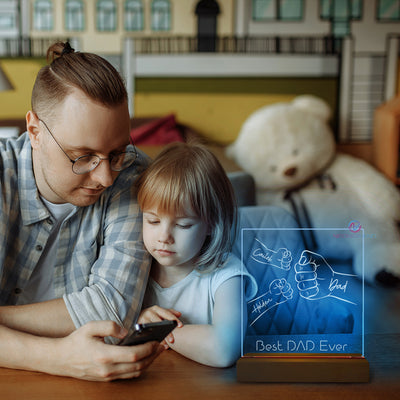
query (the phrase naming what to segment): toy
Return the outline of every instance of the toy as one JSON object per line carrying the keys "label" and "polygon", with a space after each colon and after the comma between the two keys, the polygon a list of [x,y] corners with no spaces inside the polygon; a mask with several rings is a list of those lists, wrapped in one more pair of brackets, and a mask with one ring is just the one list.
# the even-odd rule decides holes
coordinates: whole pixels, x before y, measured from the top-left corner
{"label": "toy", "polygon": [[[397,285],[400,281],[400,236],[398,223],[400,219],[400,192],[391,182],[366,162],[349,155],[336,153],[334,138],[328,123],[331,113],[329,106],[322,100],[313,96],[305,95],[296,97],[292,102],[269,105],[257,110],[245,121],[237,138],[226,150],[227,155],[254,178],[256,187],[256,200],[258,205],[277,205],[288,209],[296,216],[302,227],[310,228],[349,228],[343,232],[350,235],[363,227],[365,242],[364,259],[365,279],[370,283],[381,282],[387,285]],[[354,240],[341,240],[339,246],[337,240],[332,240],[332,233],[327,230],[313,230],[314,248],[323,249],[323,254],[342,259],[352,259],[354,273],[361,277],[363,267],[362,252],[356,249]]]}

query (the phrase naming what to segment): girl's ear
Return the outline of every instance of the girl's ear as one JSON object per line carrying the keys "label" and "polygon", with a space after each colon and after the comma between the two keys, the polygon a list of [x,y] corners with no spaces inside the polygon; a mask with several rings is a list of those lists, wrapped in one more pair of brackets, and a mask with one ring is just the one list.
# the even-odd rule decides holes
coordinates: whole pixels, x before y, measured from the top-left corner
{"label": "girl's ear", "polygon": [[36,114],[31,111],[27,111],[26,117],[27,131],[30,138],[32,148],[37,149],[39,145],[39,138],[40,130],[39,123],[40,123],[39,119]]}

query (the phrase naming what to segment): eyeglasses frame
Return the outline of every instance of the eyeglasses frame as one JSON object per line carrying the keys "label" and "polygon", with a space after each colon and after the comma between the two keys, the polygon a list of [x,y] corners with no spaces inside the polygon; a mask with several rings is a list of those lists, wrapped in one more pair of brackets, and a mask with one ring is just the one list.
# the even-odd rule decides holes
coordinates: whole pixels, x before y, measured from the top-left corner
{"label": "eyeglasses frame", "polygon": [[[45,122],[38,116],[37,116],[39,121],[43,123],[50,135],[61,150],[69,160],[72,164],[72,172],[77,175],[83,175],[92,171],[98,167],[103,160],[110,160],[110,157],[103,158],[96,155],[85,155],[77,157],[75,160],[71,159],[70,157],[56,139],[55,137]],[[86,172],[78,173],[74,170],[74,166],[76,162],[85,157],[96,157],[99,159],[99,163],[93,168]],[[131,164],[124,168],[125,169],[134,163],[137,157],[137,153],[136,148],[132,142],[131,137],[130,139],[130,143],[133,147],[134,151],[127,151],[118,153],[118,154],[127,153],[135,153],[135,157]],[[111,166],[111,161],[110,163],[110,169],[115,172],[119,172],[123,170],[123,169],[119,170],[114,170]]]}

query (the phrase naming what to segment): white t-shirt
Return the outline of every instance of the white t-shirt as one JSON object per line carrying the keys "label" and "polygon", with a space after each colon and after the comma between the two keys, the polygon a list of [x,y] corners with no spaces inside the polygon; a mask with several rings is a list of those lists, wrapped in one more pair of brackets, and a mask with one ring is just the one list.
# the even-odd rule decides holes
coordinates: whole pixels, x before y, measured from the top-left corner
{"label": "white t-shirt", "polygon": [[185,324],[208,324],[212,323],[213,311],[215,300],[215,294],[219,286],[229,279],[235,276],[244,276],[245,296],[247,301],[254,297],[257,292],[257,284],[254,278],[250,275],[237,257],[232,254],[230,254],[224,265],[209,272],[201,272],[194,270],[183,279],[170,287],[163,288],[150,277],[148,283],[143,304],[143,309],[153,305],[157,305],[164,308],[172,308],[182,313],[180,320]]}

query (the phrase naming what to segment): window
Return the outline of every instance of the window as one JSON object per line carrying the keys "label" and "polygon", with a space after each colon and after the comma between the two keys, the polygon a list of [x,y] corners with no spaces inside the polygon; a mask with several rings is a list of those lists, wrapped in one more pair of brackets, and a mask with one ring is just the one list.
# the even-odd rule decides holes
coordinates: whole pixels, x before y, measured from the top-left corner
{"label": "window", "polygon": [[151,11],[152,29],[155,31],[166,31],[170,30],[170,25],[171,15],[170,4],[169,0],[153,0],[152,5]]}
{"label": "window", "polygon": [[253,0],[252,5],[253,20],[257,21],[270,20],[279,20],[286,21],[301,20],[303,17],[303,0]]}
{"label": "window", "polygon": [[33,20],[34,29],[41,31],[51,31],[53,28],[53,3],[49,0],[36,0],[34,4],[34,11],[33,15],[34,21]]}
{"label": "window", "polygon": [[352,0],[351,3],[351,13],[352,19],[357,20],[361,20],[362,16],[362,0]]}
{"label": "window", "polygon": [[125,28],[127,31],[142,31],[144,26],[143,21],[143,6],[141,0],[125,0],[124,14]]}
{"label": "window", "polygon": [[4,31],[8,33],[12,32],[16,32],[18,29],[18,5],[16,1],[9,1],[0,0],[0,31]]}
{"label": "window", "polygon": [[84,31],[84,6],[82,0],[67,0],[65,4],[65,26],[67,31]]}
{"label": "window", "polygon": [[3,30],[7,30],[11,29],[16,28],[16,15],[13,13],[0,12],[0,31]]}
{"label": "window", "polygon": [[359,20],[362,16],[362,0],[320,0],[320,15],[321,19],[330,20],[332,23],[332,34],[337,37],[341,37],[351,34],[350,23],[353,20]]}
{"label": "window", "polygon": [[377,19],[380,21],[400,21],[400,0],[378,0],[377,13]]}
{"label": "window", "polygon": [[362,0],[320,0],[320,15],[321,19],[335,20],[357,20],[361,19],[362,15]]}
{"label": "window", "polygon": [[97,31],[115,31],[117,27],[117,10],[116,5],[114,0],[97,0]]}

